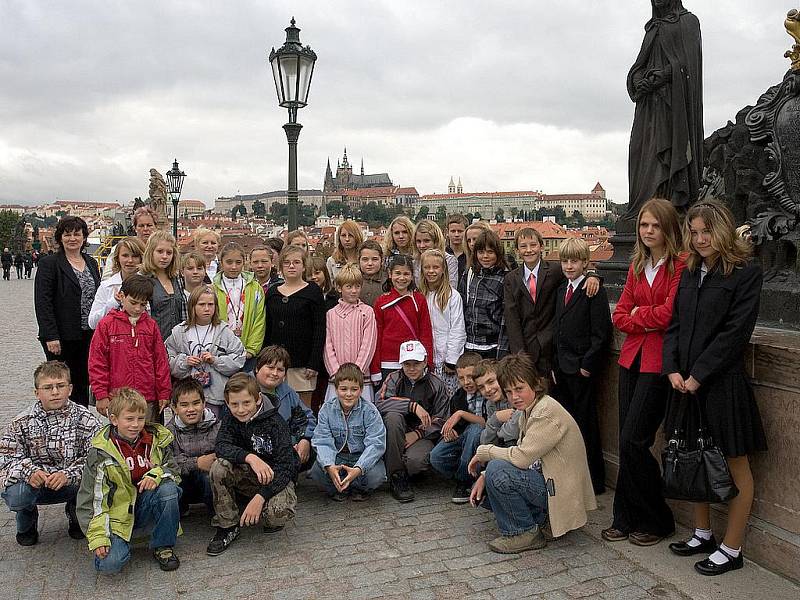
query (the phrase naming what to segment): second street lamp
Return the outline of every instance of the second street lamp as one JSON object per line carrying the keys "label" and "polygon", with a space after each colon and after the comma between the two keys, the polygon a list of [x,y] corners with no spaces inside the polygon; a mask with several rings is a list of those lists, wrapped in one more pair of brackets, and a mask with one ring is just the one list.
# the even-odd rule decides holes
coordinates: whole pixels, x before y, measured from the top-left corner
{"label": "second street lamp", "polygon": [[177,159],[175,159],[171,169],[166,174],[166,180],[167,188],[173,207],[173,235],[177,241],[178,236],[177,231],[178,209],[178,205],[183,183],[186,174],[180,170]]}
{"label": "second street lamp", "polygon": [[277,50],[272,48],[269,58],[280,107],[289,109],[289,122],[283,126],[289,147],[289,167],[287,192],[288,228],[291,232],[298,227],[297,212],[298,197],[297,178],[297,144],[302,126],[297,121],[297,109],[306,106],[317,55],[309,46],[303,47],[299,39],[299,29],[295,25],[294,16],[285,30],[286,40],[283,46]]}

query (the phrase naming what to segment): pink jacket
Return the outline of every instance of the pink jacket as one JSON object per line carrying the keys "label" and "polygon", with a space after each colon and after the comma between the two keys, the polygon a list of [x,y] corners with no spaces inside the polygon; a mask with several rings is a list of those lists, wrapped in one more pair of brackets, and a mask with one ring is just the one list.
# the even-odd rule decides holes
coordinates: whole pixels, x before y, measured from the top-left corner
{"label": "pink jacket", "polygon": [[340,299],[338,305],[328,311],[326,315],[326,339],[323,358],[327,370],[331,377],[336,373],[342,364],[352,362],[359,366],[363,373],[368,376],[370,371],[370,366],[377,343],[377,328],[374,310],[369,306],[359,300],[356,304],[350,304]]}
{"label": "pink jacket", "polygon": [[131,325],[127,313],[120,309],[114,309],[101,319],[92,338],[88,361],[89,379],[94,395],[99,399],[107,398],[114,389],[121,387],[131,387],[143,395],[148,403],[171,398],[171,388],[170,370],[167,353],[157,323],[146,313],[142,313],[135,326]]}

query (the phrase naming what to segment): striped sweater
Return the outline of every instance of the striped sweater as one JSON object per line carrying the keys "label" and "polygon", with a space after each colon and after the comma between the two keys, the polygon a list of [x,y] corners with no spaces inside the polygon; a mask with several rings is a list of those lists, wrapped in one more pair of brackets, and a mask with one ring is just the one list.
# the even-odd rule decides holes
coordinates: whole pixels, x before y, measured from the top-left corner
{"label": "striped sweater", "polygon": [[359,300],[355,305],[339,300],[338,304],[326,313],[326,339],[323,359],[327,370],[332,377],[342,364],[350,362],[357,364],[365,375],[369,375],[371,362],[376,348],[377,340],[377,328],[375,314],[372,308]]}

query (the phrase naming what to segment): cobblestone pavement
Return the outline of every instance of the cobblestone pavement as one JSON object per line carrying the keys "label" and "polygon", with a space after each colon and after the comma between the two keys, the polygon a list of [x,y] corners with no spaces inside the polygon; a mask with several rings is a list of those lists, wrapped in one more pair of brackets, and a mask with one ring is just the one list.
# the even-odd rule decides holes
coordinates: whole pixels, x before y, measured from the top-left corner
{"label": "cobblestone pavement", "polygon": [[[593,513],[591,525],[551,543],[543,551],[504,556],[489,552],[485,543],[497,534],[490,512],[449,503],[450,486],[431,477],[416,484],[417,500],[401,506],[382,490],[366,504],[337,504],[320,496],[306,480],[300,482],[297,519],[279,534],[263,534],[260,528],[248,529],[223,556],[207,557],[204,548],[214,533],[198,506],[184,522],[185,533],[176,549],[183,563],[179,571],[162,574],[144,546],[135,547],[133,558],[121,575],[111,577],[95,576],[84,542],[68,539],[62,507],[43,507],[40,515],[40,543],[31,549],[16,546],[13,514],[0,506],[0,598],[84,599],[113,597],[211,599],[234,598],[272,598],[279,599],[328,598],[356,599],[377,598],[439,599],[590,598],[610,599],[765,598],[776,600],[800,597],[800,589],[748,562],[744,570],[711,581],[692,574],[690,563],[679,562],[686,578],[676,577],[664,544],[632,553],[629,544],[610,546],[599,539],[599,528],[607,522],[611,493],[600,497],[604,510]],[[32,308],[32,280],[0,283],[0,328],[2,372],[0,379],[0,419],[3,423],[31,402],[31,369],[42,360]]]}

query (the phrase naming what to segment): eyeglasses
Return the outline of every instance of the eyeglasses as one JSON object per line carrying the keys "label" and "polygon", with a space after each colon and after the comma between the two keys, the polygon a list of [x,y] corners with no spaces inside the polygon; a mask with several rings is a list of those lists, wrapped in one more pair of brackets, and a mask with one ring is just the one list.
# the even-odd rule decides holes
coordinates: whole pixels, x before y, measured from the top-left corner
{"label": "eyeglasses", "polygon": [[60,392],[68,388],[72,384],[66,383],[61,383],[57,384],[49,384],[40,386],[36,389],[48,392],[56,390]]}

